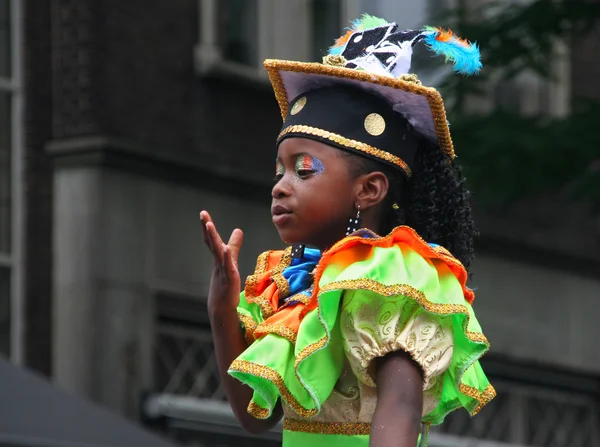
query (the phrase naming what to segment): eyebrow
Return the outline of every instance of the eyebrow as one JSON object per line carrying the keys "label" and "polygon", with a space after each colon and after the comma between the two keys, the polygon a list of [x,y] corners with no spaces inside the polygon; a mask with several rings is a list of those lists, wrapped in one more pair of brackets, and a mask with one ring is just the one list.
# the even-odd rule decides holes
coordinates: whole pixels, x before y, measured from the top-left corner
{"label": "eyebrow", "polygon": [[[303,151],[295,153],[289,155],[290,158],[295,159],[299,157],[300,156],[304,156],[304,155],[321,160],[321,158],[316,155]],[[281,157],[277,156],[275,162],[280,161],[281,163]]]}

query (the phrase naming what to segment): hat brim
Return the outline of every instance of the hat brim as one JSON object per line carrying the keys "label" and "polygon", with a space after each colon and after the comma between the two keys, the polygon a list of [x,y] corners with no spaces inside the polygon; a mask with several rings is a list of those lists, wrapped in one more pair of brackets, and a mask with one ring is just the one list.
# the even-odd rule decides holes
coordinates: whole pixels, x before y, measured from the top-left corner
{"label": "hat brim", "polygon": [[395,111],[402,114],[421,135],[438,145],[443,152],[454,159],[454,151],[447,120],[443,100],[439,92],[433,88],[423,86],[417,83],[348,68],[317,63],[267,59],[264,64],[270,80],[284,120],[287,115],[290,102],[296,97],[313,89],[330,86],[344,84],[354,86],[379,96],[387,100]]}

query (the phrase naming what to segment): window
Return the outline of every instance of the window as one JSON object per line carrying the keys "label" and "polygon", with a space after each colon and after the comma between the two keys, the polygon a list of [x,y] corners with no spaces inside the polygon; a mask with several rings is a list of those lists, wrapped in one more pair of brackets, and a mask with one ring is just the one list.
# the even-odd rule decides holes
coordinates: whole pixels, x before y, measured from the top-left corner
{"label": "window", "polygon": [[155,390],[159,393],[171,394],[221,401],[225,401],[225,392],[220,383],[219,377],[205,301],[184,297],[179,297],[167,294],[157,296],[157,316],[154,355],[155,370]]}
{"label": "window", "polygon": [[263,59],[276,58],[306,61],[319,61],[350,21],[365,13],[377,15],[396,22],[402,27],[421,26],[426,20],[426,3],[403,2],[383,0],[199,0],[200,30],[199,42],[195,50],[196,71],[202,75],[227,73],[254,79],[266,79],[266,74],[262,68]]}
{"label": "window", "polygon": [[19,286],[20,232],[20,191],[20,139],[21,131],[20,110],[21,106],[19,52],[19,0],[0,0],[0,354],[9,355],[19,362],[20,350],[18,332],[18,321],[13,317],[18,309]]}
{"label": "window", "polygon": [[[492,380],[499,395],[479,414],[473,419],[464,411],[456,411],[450,414],[442,426],[432,429],[437,433],[442,433],[472,439],[478,439],[501,443],[497,445],[512,445],[550,447],[568,446],[579,447],[598,445],[600,434],[598,427],[598,402],[591,396],[578,392],[570,392],[547,387],[512,383]],[[563,377],[566,382],[570,377]]]}

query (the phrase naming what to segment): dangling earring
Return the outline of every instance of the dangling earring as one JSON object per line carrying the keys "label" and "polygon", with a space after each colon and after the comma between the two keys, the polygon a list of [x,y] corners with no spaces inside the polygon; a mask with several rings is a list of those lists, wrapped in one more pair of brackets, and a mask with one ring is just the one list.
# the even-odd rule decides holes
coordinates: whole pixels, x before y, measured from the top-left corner
{"label": "dangling earring", "polygon": [[358,205],[357,208],[357,213],[356,217],[350,217],[349,220],[346,235],[347,236],[353,233],[359,229],[360,227],[360,220],[361,222],[360,213],[360,205]]}
{"label": "dangling earring", "polygon": [[291,256],[294,258],[302,259],[304,257],[305,245],[300,244],[296,244],[292,246]]}

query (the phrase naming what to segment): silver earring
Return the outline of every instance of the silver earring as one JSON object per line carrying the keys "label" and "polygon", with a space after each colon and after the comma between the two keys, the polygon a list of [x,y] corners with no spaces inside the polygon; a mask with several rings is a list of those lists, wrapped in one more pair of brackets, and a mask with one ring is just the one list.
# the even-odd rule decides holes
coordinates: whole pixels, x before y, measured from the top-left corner
{"label": "silver earring", "polygon": [[355,217],[351,217],[349,218],[347,230],[346,235],[347,236],[353,233],[359,229],[360,227],[361,220],[360,213],[360,205],[358,205],[357,208],[357,213]]}

